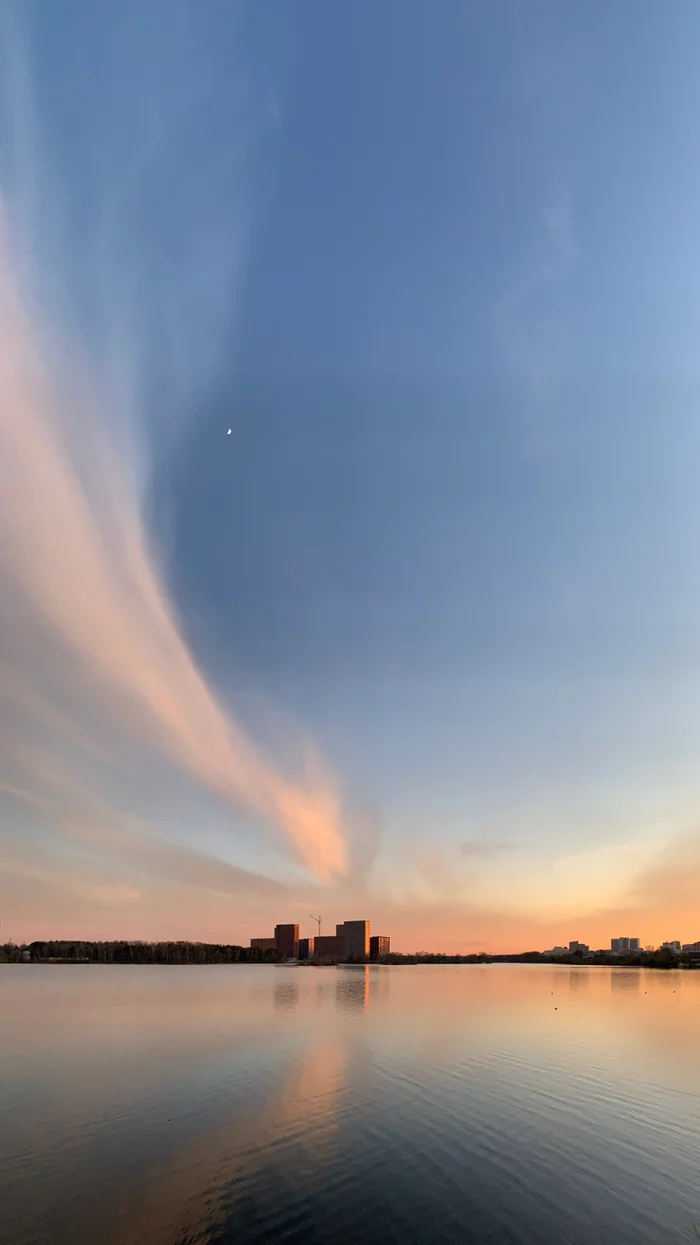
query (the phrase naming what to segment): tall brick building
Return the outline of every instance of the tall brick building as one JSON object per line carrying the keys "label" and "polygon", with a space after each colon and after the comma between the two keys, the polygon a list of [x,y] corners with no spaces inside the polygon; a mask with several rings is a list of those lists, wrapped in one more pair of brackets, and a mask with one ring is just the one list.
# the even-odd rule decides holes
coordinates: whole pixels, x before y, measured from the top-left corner
{"label": "tall brick building", "polygon": [[335,959],[342,958],[344,953],[344,942],[343,938],[336,935],[323,935],[314,937],[314,957],[317,959]]}
{"label": "tall brick building", "polygon": [[371,936],[369,942],[370,949],[369,953],[372,960],[378,960],[390,954],[390,938],[387,936]]}
{"label": "tall brick building", "polygon": [[299,928],[299,924],[282,924],[275,927],[275,945],[277,950],[286,958],[298,958]]}
{"label": "tall brick building", "polygon": [[370,921],[345,921],[343,926],[344,936],[344,952],[345,958],[351,958],[357,960],[368,959],[370,950]]}

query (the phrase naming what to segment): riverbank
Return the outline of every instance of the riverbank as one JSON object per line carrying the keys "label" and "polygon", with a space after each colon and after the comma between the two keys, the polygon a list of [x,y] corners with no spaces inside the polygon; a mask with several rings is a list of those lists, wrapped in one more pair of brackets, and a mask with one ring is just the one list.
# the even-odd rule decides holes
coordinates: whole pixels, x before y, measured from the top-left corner
{"label": "riverbank", "polygon": [[[69,941],[57,940],[0,947],[0,963],[107,964],[133,964],[186,965],[287,963],[277,951],[264,952],[235,945],[185,942],[165,942],[153,943],[121,940],[109,942]],[[700,969],[700,952],[676,952],[665,946],[657,950],[618,955],[602,950],[586,954],[574,953],[554,956],[535,951],[517,954],[495,954],[485,953],[458,955],[423,952],[408,954],[393,952],[375,962],[389,965],[444,964],[485,965],[497,963],[543,964],[572,966],[671,969]],[[328,965],[359,962],[331,958],[307,963]]]}

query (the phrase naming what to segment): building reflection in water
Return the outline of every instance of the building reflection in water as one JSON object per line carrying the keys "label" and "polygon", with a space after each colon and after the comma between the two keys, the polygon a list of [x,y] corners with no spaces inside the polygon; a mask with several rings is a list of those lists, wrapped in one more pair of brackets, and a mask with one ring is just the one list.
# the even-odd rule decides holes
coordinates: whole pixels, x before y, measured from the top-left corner
{"label": "building reflection in water", "polygon": [[336,1010],[343,1013],[361,1013],[366,1011],[369,1002],[370,988],[370,970],[368,966],[338,968],[335,992],[335,1000]]}
{"label": "building reflection in water", "polygon": [[283,982],[276,982],[274,990],[274,1007],[276,1011],[284,1013],[292,1012],[297,1008],[299,1001],[299,987],[297,983],[293,981],[287,981]]}
{"label": "building reflection in water", "polygon": [[359,1013],[367,1011],[371,1001],[375,1001],[388,993],[390,975],[387,970],[367,965],[349,966],[338,968],[335,990],[335,1003],[337,1011],[343,1013]]}
{"label": "building reflection in water", "polygon": [[317,1009],[323,1009],[328,1005],[333,996],[333,983],[328,981],[323,980],[316,983],[315,988],[315,998]]}
{"label": "building reflection in water", "polygon": [[611,991],[630,991],[639,990],[641,982],[641,974],[640,969],[611,968]]}
{"label": "building reflection in water", "polygon": [[580,991],[589,988],[590,984],[590,970],[587,968],[574,968],[569,970],[569,990],[573,992]]}

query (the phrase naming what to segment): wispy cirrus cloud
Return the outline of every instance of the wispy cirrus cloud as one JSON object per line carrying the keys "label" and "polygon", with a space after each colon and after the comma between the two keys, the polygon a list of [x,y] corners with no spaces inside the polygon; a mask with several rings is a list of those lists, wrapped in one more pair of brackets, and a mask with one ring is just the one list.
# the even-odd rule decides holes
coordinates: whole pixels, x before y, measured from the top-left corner
{"label": "wispy cirrus cloud", "polygon": [[[145,488],[153,466],[146,449],[155,423],[143,405],[143,354],[157,347],[164,396],[178,395],[180,411],[206,381],[225,309],[235,293],[250,203],[237,223],[208,190],[200,166],[173,171],[171,155],[188,140],[190,153],[197,153],[196,134],[183,134],[183,99],[179,99],[179,130],[168,123],[168,96],[153,111],[141,146],[128,147],[137,176],[121,180],[118,167],[92,187],[96,216],[94,237],[85,243],[84,263],[95,267],[94,305],[106,350],[93,367],[75,330],[81,321],[65,290],[59,300],[40,297],[46,290],[70,289],[70,267],[50,223],[65,190],[42,150],[26,49],[14,24],[4,45],[10,141],[0,142],[0,186],[6,208],[0,219],[0,770],[4,792],[34,799],[45,824],[64,832],[83,822],[83,796],[112,800],[112,817],[124,825],[123,846],[153,868],[198,878],[205,887],[222,874],[194,850],[175,866],[163,847],[130,838],[125,807],[137,804],[145,784],[152,805],[159,792],[146,776],[151,758],[168,797],[167,774],[186,777],[248,823],[252,834],[288,853],[317,879],[329,880],[346,869],[346,839],[337,782],[308,743],[302,743],[303,770],[292,775],[256,745],[224,696],[209,684],[185,640],[148,522]],[[154,230],[182,230],[183,248],[159,267],[160,285],[153,278],[148,239],[130,255],[128,239],[143,206],[138,190],[148,178]],[[246,105],[240,151],[248,150],[264,122]],[[185,40],[168,66],[172,81],[187,64]],[[240,171],[235,158],[226,190]],[[176,203],[183,219],[172,222]]]}
{"label": "wispy cirrus cloud", "polygon": [[[290,893],[290,888],[278,880],[236,865],[188,842],[177,839],[140,817],[109,803],[90,789],[90,774],[77,769],[71,773],[49,766],[32,752],[24,767],[33,780],[33,790],[21,789],[0,781],[0,794],[28,808],[44,824],[61,833],[63,853],[59,853],[62,865],[82,847],[86,856],[94,858],[110,871],[119,868],[128,870],[131,877],[150,877],[164,879],[177,884],[232,895],[259,895],[280,900]],[[37,876],[34,864],[28,870],[15,860],[14,869],[26,876]],[[13,872],[9,858],[5,860],[5,871]]]}
{"label": "wispy cirrus cloud", "polygon": [[134,887],[117,883],[91,883],[74,876],[70,877],[61,876],[48,868],[43,868],[26,864],[3,865],[0,868],[0,879],[6,884],[9,878],[14,885],[25,883],[36,884],[50,891],[54,888],[61,890],[68,898],[88,906],[100,909],[119,909],[137,904],[141,897],[141,892]]}
{"label": "wispy cirrus cloud", "polygon": [[[294,784],[269,764],[207,684],[182,638],[147,536],[136,485],[127,464],[119,458],[100,419],[99,404],[53,369],[19,294],[11,263],[9,233],[5,228],[0,257],[0,532],[2,536],[2,662],[10,667],[4,687],[17,687],[16,672],[50,704],[58,701],[68,716],[85,713],[92,731],[103,721],[112,736],[120,731],[144,748],[152,748],[237,807],[249,808],[285,833],[311,871],[327,877],[344,868],[344,847],[338,796],[318,763],[310,759],[306,779]],[[6,719],[27,716],[25,703],[8,703],[5,696]]]}

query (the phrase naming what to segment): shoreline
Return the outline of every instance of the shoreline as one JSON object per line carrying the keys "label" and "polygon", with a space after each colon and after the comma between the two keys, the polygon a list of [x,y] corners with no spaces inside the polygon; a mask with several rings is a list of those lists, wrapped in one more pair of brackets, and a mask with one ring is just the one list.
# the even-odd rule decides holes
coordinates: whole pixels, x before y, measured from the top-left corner
{"label": "shoreline", "polygon": [[96,966],[111,967],[172,967],[259,966],[294,968],[374,968],[428,966],[486,967],[498,964],[577,968],[653,969],[660,971],[687,971],[700,970],[700,954],[694,953],[684,956],[660,960],[657,953],[649,953],[645,958],[604,957],[586,958],[562,957],[550,958],[531,954],[473,957],[429,955],[401,955],[397,953],[388,959],[359,961],[328,960],[324,961],[300,961],[276,959],[256,959],[232,957],[202,958],[143,956],[106,958],[95,956],[75,956],[54,957],[13,955],[9,956],[0,954],[0,967],[8,965]]}

